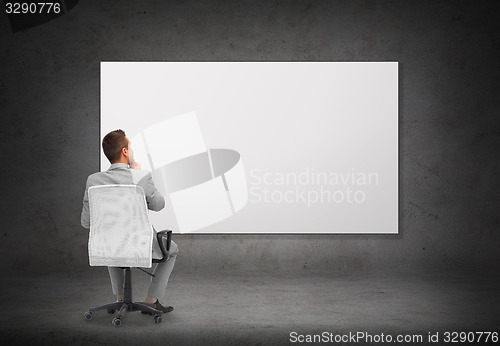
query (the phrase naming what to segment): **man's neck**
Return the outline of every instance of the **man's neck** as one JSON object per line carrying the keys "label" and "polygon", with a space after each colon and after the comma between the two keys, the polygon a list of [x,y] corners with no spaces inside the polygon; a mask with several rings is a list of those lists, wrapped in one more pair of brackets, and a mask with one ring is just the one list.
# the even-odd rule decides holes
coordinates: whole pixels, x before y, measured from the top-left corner
{"label": "man's neck", "polygon": [[120,160],[112,163],[113,164],[123,163],[127,165],[129,164],[128,161],[124,160]]}

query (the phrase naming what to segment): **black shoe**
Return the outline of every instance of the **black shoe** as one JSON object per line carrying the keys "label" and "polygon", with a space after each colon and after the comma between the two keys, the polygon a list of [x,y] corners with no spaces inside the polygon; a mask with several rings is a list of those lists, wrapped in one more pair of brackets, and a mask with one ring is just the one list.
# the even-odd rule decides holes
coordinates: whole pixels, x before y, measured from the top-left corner
{"label": "black shoe", "polygon": [[[151,304],[147,303],[142,303],[144,304],[151,307],[161,311],[164,313],[167,313],[172,311],[175,309],[171,306],[164,306],[160,303],[158,299],[157,299],[155,303]],[[142,314],[147,314],[152,315],[152,313],[147,311],[141,311]]]}

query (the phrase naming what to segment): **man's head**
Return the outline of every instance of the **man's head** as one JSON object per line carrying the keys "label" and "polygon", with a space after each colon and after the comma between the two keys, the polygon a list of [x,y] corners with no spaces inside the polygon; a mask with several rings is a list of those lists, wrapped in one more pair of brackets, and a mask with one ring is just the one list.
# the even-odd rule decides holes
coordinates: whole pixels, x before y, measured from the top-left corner
{"label": "man's head", "polygon": [[102,144],[103,149],[104,153],[110,162],[111,164],[116,163],[125,163],[131,165],[134,160],[133,155],[133,151],[129,141],[124,131],[120,129],[108,133],[103,139]]}

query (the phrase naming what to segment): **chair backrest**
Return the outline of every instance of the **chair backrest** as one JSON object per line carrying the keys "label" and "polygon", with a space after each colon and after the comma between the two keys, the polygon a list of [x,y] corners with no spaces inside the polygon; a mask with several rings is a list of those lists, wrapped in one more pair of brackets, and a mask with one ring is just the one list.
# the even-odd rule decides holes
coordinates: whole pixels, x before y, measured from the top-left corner
{"label": "chair backrest", "polygon": [[101,185],[89,187],[90,230],[88,247],[89,255],[89,262],[91,266],[140,267],[150,268],[152,260],[152,249],[153,229],[148,217],[148,211],[143,188],[136,185]]}

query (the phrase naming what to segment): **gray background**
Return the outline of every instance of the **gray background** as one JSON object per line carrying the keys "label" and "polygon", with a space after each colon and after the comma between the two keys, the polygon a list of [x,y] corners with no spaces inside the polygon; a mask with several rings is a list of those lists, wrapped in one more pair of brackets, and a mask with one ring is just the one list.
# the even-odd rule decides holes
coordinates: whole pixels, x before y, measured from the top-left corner
{"label": "gray background", "polygon": [[[0,263],[2,308],[0,338],[11,344],[55,344],[142,343],[211,344],[286,344],[289,332],[337,331],[410,332],[498,330],[499,197],[498,190],[500,136],[498,131],[500,31],[498,25],[499,1],[297,1],[292,4],[285,1],[168,1],[81,1],[70,12],[50,22],[12,34],[6,15],[0,15],[0,136],[2,143]],[[86,176],[99,170],[99,62],[116,60],[151,61],[399,61],[400,230],[398,235],[175,235],[180,250],[166,296],[175,309],[159,326],[137,313],[126,317],[125,325],[115,330],[105,312],[86,324],[81,315],[89,308],[113,300],[105,267],[89,267],[87,253],[88,232],[79,225]],[[134,270],[134,292],[146,291],[147,276]]]}
{"label": "gray background", "polygon": [[370,1],[238,2],[202,1],[165,3],[161,1],[143,2],[82,1],[66,15],[39,26],[13,34],[5,15],[0,15],[1,48],[0,57],[0,135],[2,143],[1,204],[1,270],[4,277],[33,274],[49,276],[59,273],[89,273],[98,269],[88,267],[87,246],[88,232],[80,226],[80,213],[86,177],[99,169],[99,62],[115,60],[148,61],[398,61],[400,80],[400,233],[395,235],[175,235],[180,249],[175,272],[220,272],[226,270],[280,273],[312,271],[349,273],[366,272],[444,273],[452,271],[470,273],[494,270],[500,259],[498,172],[500,138],[498,129],[500,32],[497,24],[500,5],[498,1],[472,1],[382,2]]}

